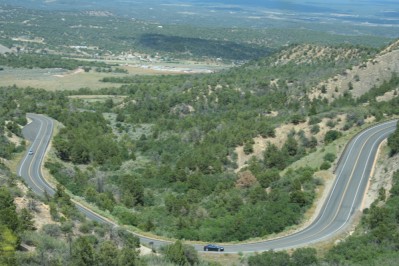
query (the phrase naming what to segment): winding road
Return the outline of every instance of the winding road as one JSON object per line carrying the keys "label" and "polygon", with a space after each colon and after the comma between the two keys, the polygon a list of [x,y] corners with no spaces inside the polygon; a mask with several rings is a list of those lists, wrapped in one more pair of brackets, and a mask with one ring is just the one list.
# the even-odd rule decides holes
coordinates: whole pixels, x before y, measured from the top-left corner
{"label": "winding road", "polygon": [[[380,143],[396,130],[397,119],[375,125],[364,130],[357,134],[348,144],[340,159],[336,169],[336,178],[329,194],[318,215],[311,224],[302,230],[287,236],[275,239],[249,243],[228,244],[224,245],[225,253],[252,252],[259,252],[269,250],[280,250],[300,247],[330,239],[345,230],[350,223],[354,213],[358,210],[362,202],[370,175],[375,163],[377,151]],[[33,121],[23,128],[24,137],[32,142],[30,148],[34,153],[30,155],[26,154],[19,165],[17,171],[18,175],[22,176],[32,191],[42,196],[45,190],[50,195],[54,195],[54,189],[43,177],[41,168],[46,151],[52,137],[54,121],[44,115],[28,114],[27,116]],[[117,227],[116,223],[94,212],[80,203],[73,201],[79,210],[90,219]],[[170,242],[147,237],[131,232],[139,237],[142,243],[156,247],[170,243]],[[192,244],[197,250],[202,251],[204,245]]]}

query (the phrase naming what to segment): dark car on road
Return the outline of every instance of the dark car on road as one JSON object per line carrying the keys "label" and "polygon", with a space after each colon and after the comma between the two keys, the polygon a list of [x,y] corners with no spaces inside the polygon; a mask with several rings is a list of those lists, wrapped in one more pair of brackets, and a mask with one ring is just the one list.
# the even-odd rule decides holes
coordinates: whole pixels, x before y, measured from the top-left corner
{"label": "dark car on road", "polygon": [[209,244],[204,246],[204,251],[224,251],[224,247],[212,244]]}

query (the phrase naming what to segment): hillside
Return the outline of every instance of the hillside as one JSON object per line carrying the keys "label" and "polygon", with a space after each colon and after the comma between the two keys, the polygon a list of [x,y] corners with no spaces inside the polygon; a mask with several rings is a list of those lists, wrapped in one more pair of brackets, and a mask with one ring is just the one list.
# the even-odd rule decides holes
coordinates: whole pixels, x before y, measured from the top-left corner
{"label": "hillside", "polygon": [[317,98],[326,99],[330,102],[335,98],[341,97],[344,93],[349,91],[353,97],[357,98],[371,90],[372,88],[377,87],[390,80],[393,73],[399,73],[399,41],[397,41],[392,44],[383,50],[373,58],[370,59],[345,70],[341,73],[322,82],[313,88],[309,94],[309,98],[313,99]]}
{"label": "hillside", "polygon": [[[291,65],[301,68],[305,68],[311,65],[323,64],[323,71],[316,68],[309,71],[308,75],[304,75],[300,80],[296,80],[291,72],[292,77],[284,77],[284,79],[271,79],[269,86],[274,86],[282,90],[289,88],[290,94],[288,97],[301,97],[303,92],[300,87],[304,85],[310,86],[318,80],[311,77],[316,76],[321,81],[315,88],[311,88],[307,94],[310,100],[317,98],[319,100],[327,99],[331,102],[338,98],[343,96],[343,91],[348,91],[347,85],[350,81],[354,86],[350,93],[356,98],[366,93],[373,88],[378,87],[391,79],[392,73],[399,72],[398,63],[398,45],[399,41],[392,44],[378,53],[374,50],[363,50],[356,47],[345,46],[341,47],[333,47],[314,45],[300,45],[285,49],[273,56],[271,61],[269,58],[268,64],[256,64],[257,67],[261,66],[270,69]],[[281,148],[290,132],[302,132],[308,139],[312,136],[316,137],[318,143],[323,143],[324,136],[327,131],[332,129],[344,132],[346,127],[347,117],[344,113],[333,117],[325,117],[321,119],[315,124],[305,120],[299,123],[287,123],[276,128],[276,137],[270,138],[264,138],[259,136],[253,139],[253,152],[245,154],[244,150],[244,146],[237,147],[236,150],[238,157],[237,161],[239,166],[236,171],[244,167],[246,162],[253,156],[261,158],[269,142]],[[393,90],[376,97],[377,101],[387,100],[392,99],[395,95]],[[327,80],[327,82],[321,80],[329,74],[322,74],[329,69],[325,66],[331,63],[334,66],[329,73],[340,72]],[[311,130],[310,124],[315,125],[319,128],[316,134]],[[369,123],[374,120],[373,116],[366,119]],[[341,70],[347,74],[341,76]],[[322,87],[325,92],[321,93]],[[367,65],[362,68],[358,66]],[[345,66],[344,62],[348,62]],[[338,91],[334,88],[339,88]]]}

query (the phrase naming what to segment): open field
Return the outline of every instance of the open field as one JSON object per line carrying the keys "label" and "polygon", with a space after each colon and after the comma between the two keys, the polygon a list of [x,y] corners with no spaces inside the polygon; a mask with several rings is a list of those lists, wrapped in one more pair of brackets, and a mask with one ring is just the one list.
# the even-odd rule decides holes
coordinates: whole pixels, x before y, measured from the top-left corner
{"label": "open field", "polygon": [[156,63],[152,63],[138,64],[131,61],[124,61],[116,60],[108,61],[107,59],[106,63],[113,64],[120,64],[120,68],[127,70],[129,74],[119,73],[101,73],[93,70],[86,72],[82,69],[78,69],[71,71],[60,69],[20,69],[5,67],[3,71],[0,71],[0,86],[12,86],[41,88],[47,90],[76,90],[83,88],[97,89],[115,87],[119,87],[121,84],[111,83],[104,83],[99,80],[105,77],[121,77],[131,75],[163,75],[184,74],[209,73],[223,69],[227,67],[226,65],[199,63],[192,62]]}

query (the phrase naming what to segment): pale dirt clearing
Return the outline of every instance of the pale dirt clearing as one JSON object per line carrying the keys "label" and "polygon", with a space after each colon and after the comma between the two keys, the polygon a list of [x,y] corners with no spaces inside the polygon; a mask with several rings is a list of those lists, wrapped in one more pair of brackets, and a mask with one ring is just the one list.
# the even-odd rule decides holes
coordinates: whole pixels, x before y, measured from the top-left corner
{"label": "pale dirt clearing", "polygon": [[0,44],[0,54],[9,53],[13,52],[12,51],[12,50]]}
{"label": "pale dirt clearing", "polygon": [[50,213],[50,209],[49,205],[47,205],[37,200],[28,199],[25,197],[18,197],[14,199],[14,203],[16,204],[18,210],[25,208],[29,210],[29,204],[33,204],[29,202],[34,200],[35,210],[36,211],[31,211],[29,212],[33,215],[33,219],[35,227],[39,230],[45,225],[48,224],[59,224],[59,223],[52,220]]}
{"label": "pale dirt clearing", "polygon": [[69,76],[78,74],[86,72],[84,70],[84,69],[79,68],[73,71],[71,71],[61,75],[60,74],[54,75],[52,76],[62,78]]}
{"label": "pale dirt clearing", "polygon": [[10,142],[18,146],[19,145],[21,145],[23,139],[12,133],[10,138],[8,135],[8,134],[5,133],[5,135]]}
{"label": "pale dirt clearing", "polygon": [[399,92],[399,88],[394,89],[396,90],[389,91],[384,94],[385,95],[379,96],[376,98],[377,102],[389,101],[397,97],[398,97]]}
{"label": "pale dirt clearing", "polygon": [[139,249],[140,255],[141,256],[149,255],[153,253],[152,249],[145,246],[141,245]]}

